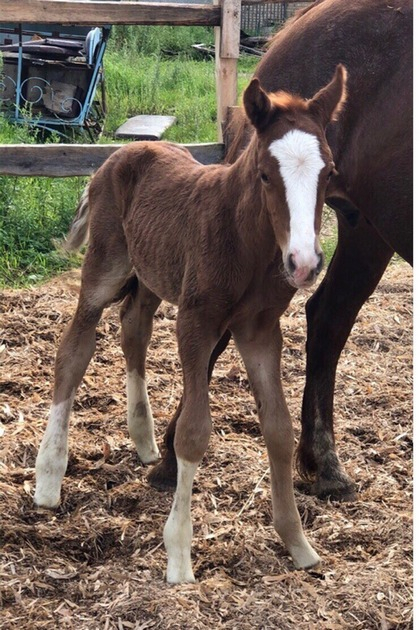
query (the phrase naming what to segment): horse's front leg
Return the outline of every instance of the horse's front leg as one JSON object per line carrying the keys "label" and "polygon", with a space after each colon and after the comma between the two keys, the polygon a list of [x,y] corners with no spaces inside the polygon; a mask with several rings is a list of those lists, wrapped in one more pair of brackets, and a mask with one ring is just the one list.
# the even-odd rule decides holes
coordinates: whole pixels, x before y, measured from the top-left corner
{"label": "horse's front leg", "polygon": [[[177,482],[177,468],[176,457],[174,447],[174,440],[177,422],[180,415],[183,409],[183,399],[182,397],[176,411],[168,426],[165,436],[161,462],[153,467],[148,476],[149,483],[154,487],[160,490],[175,487]],[[226,331],[214,348],[211,355],[208,368],[208,384],[210,382],[216,361],[223,352],[227,346],[231,337],[230,331]]]}
{"label": "horse's front leg", "polygon": [[338,360],[360,309],[377,285],[393,253],[374,229],[361,216],[357,227],[352,227],[341,217],[339,221],[339,236],[337,248],[324,280],[307,304],[307,354],[306,377],[302,414],[302,431],[297,454],[298,469],[302,477],[313,481],[312,491],[320,497],[329,496],[336,499],[350,499],[354,497],[355,484],[344,471],[336,452],[333,423],[333,405],[335,378]]}
{"label": "horse's front leg", "polygon": [[292,468],[294,444],[293,427],[282,390],[280,376],[280,362],[282,339],[278,319],[275,314],[268,312],[258,318],[258,322],[249,322],[233,331],[234,340],[245,364],[255,399],[264,439],[267,447],[270,464],[274,526],[292,557],[294,563],[297,568],[311,568],[319,563],[320,559],[305,537],[294,497],[292,474]]}
{"label": "horse's front leg", "polygon": [[177,421],[174,442],[174,447],[177,465],[177,485],[172,508],[164,529],[164,541],[168,556],[167,569],[167,582],[172,583],[194,582],[194,577],[191,561],[192,524],[191,519],[191,496],[194,477],[198,466],[207,448],[211,431],[211,423],[208,393],[208,366],[211,353],[217,341],[217,336],[212,334],[205,318],[186,312],[180,307],[178,315],[177,327],[179,351],[183,370],[184,389],[182,410]]}

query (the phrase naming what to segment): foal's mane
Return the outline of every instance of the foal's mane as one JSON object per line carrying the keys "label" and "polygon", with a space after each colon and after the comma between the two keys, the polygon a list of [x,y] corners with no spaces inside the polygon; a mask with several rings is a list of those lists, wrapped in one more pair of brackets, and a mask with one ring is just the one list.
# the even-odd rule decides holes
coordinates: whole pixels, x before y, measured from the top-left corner
{"label": "foal's mane", "polygon": [[307,101],[301,97],[287,92],[280,91],[273,93],[267,93],[273,106],[281,110],[300,111],[305,111],[307,108]]}
{"label": "foal's mane", "polygon": [[[253,133],[254,129],[247,117],[243,106],[233,110],[233,112],[224,133],[227,149],[224,162],[230,164],[236,161],[242,151],[246,148]],[[293,116],[293,112],[304,112],[307,107],[307,101],[299,96],[282,91],[268,94],[271,102],[274,107],[280,110],[289,111]]]}

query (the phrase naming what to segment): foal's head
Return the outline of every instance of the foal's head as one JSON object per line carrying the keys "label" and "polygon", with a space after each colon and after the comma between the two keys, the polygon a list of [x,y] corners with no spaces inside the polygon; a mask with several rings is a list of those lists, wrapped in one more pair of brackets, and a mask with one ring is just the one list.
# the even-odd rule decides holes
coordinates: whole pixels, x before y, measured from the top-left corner
{"label": "foal's head", "polygon": [[244,107],[248,117],[257,132],[258,175],[261,181],[262,194],[265,199],[276,239],[280,248],[288,281],[296,288],[310,286],[323,267],[323,256],[319,241],[319,233],[326,188],[334,167],[331,151],[325,138],[325,128],[329,122],[336,119],[345,100],[346,69],[339,65],[331,82],[309,100],[283,93],[267,94],[261,87],[258,79],[254,78],[244,93]]}

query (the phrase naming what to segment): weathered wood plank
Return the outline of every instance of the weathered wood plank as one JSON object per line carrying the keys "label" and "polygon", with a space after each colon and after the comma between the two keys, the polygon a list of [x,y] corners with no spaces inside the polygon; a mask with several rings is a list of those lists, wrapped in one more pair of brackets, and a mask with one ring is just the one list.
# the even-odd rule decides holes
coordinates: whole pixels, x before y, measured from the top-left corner
{"label": "weathered wood plank", "polygon": [[[124,144],[105,144],[101,145],[77,144],[15,145],[0,145],[0,175],[21,176],[41,176],[56,177],[85,176],[94,173],[109,156]],[[224,153],[224,144],[211,143],[209,144],[185,144],[195,158],[203,164],[221,163]]]}
{"label": "weathered wood plank", "polygon": [[220,54],[221,58],[235,59],[239,59],[240,32],[241,22],[241,0],[222,0],[222,26],[221,33]]}
{"label": "weathered wood plank", "polygon": [[195,5],[191,4],[139,2],[105,2],[85,0],[19,0],[0,0],[0,14],[2,22],[35,22],[47,24],[51,23],[87,25],[91,26],[112,24],[172,25],[187,26],[197,25],[212,26],[220,25],[221,17],[220,7],[209,4]]}

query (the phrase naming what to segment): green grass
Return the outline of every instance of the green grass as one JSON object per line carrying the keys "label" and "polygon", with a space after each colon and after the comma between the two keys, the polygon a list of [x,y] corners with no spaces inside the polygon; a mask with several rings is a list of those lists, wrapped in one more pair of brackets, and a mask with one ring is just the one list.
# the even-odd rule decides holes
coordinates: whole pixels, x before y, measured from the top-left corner
{"label": "green grass", "polygon": [[174,115],[177,119],[176,125],[167,132],[165,138],[180,142],[201,142],[216,140],[216,103],[214,87],[214,65],[208,62],[179,58],[169,60],[154,56],[135,55],[131,51],[123,57],[116,52],[111,52],[108,56],[106,69],[107,91],[109,106],[109,113],[106,121],[105,132],[110,135],[123,122],[128,118],[141,113]]}
{"label": "green grass", "polygon": [[72,218],[80,195],[83,189],[84,182],[80,178],[58,179],[1,177],[0,182],[0,285],[16,287],[40,281],[58,272],[69,268],[74,260],[61,257],[52,244],[53,238],[60,238],[66,231]]}

